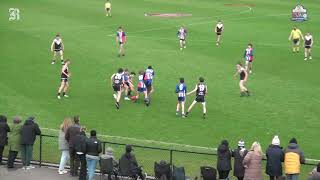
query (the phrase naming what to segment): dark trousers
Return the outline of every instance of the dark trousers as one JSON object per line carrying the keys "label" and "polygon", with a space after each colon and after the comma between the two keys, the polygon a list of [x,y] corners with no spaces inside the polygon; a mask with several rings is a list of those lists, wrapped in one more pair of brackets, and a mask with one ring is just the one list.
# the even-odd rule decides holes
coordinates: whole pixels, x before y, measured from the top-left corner
{"label": "dark trousers", "polygon": [[142,169],[139,167],[138,166],[136,170],[133,170],[135,171],[131,173],[134,174],[132,177],[133,178],[136,180],[137,180],[139,176],[142,180],[146,179],[145,178],[143,174]]}
{"label": "dark trousers", "polygon": [[2,160],[4,148],[4,146],[0,146],[0,164],[2,164]]}
{"label": "dark trousers", "polygon": [[73,176],[77,176],[78,174],[79,165],[80,161],[79,163],[79,158],[74,148],[70,147],[69,149],[70,159],[70,174]]}
{"label": "dark trousers", "polygon": [[230,171],[218,171],[219,175],[219,179],[224,179],[228,178],[229,172]]}
{"label": "dark trousers", "polygon": [[85,154],[80,154],[82,155],[77,154],[78,157],[80,161],[80,169],[79,180],[86,180],[87,178],[87,163]]}
{"label": "dark trousers", "polygon": [[33,145],[22,145],[21,148],[22,148],[21,150],[21,154],[23,166],[30,166],[30,163],[32,159],[33,149]]}
{"label": "dark trousers", "polygon": [[270,178],[270,180],[278,180],[278,176],[269,176]]}
{"label": "dark trousers", "polygon": [[10,168],[14,168],[14,162],[18,154],[18,151],[11,151],[10,149],[8,157],[8,162],[7,167]]}
{"label": "dark trousers", "polygon": [[238,180],[243,180],[245,178],[243,177],[237,177]]}

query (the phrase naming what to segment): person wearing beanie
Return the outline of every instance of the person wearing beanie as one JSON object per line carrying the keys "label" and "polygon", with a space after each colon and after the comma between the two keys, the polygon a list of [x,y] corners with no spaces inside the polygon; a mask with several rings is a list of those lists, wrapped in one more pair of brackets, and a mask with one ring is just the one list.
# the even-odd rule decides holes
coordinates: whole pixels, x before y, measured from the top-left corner
{"label": "person wearing beanie", "polygon": [[228,179],[229,173],[232,168],[231,167],[231,155],[232,157],[231,151],[229,148],[229,144],[227,140],[223,140],[219,146],[218,145],[217,155],[218,153],[217,160],[217,168],[219,175],[219,179]]}
{"label": "person wearing beanie", "polygon": [[22,126],[21,121],[21,117],[17,116],[13,118],[13,124],[11,127],[11,132],[9,133],[8,148],[9,149],[8,162],[7,167],[10,168],[14,168],[14,162],[21,148],[20,147],[21,136],[20,133]]}
{"label": "person wearing beanie", "polygon": [[2,165],[2,157],[4,149],[4,148],[8,143],[8,132],[10,132],[10,128],[7,123],[7,117],[3,115],[0,115],[0,165]]}
{"label": "person wearing beanie", "polygon": [[234,171],[233,175],[239,180],[243,180],[244,178],[245,169],[243,165],[243,160],[246,155],[248,152],[245,148],[245,142],[243,140],[239,140],[238,145],[238,147],[232,151],[232,157],[234,157]]}
{"label": "person wearing beanie", "polygon": [[320,163],[318,163],[317,166],[318,167],[316,167],[311,171],[309,175],[308,180],[320,180]]}
{"label": "person wearing beanie", "polygon": [[296,138],[292,138],[289,142],[288,146],[284,151],[284,160],[285,172],[287,179],[288,180],[297,180],[299,176],[300,172],[301,164],[303,164],[305,163],[305,159],[303,151],[301,151],[298,145]]}
{"label": "person wearing beanie", "polygon": [[145,176],[143,175],[141,167],[139,166],[135,156],[132,152],[133,150],[131,145],[126,145],[125,150],[125,152],[121,157],[119,161],[120,174],[122,175],[131,177],[135,179],[138,179],[139,176],[142,180],[146,179],[145,178]]}
{"label": "person wearing beanie", "polygon": [[280,148],[280,140],[278,136],[277,135],[273,137],[271,144],[266,151],[267,162],[266,165],[266,174],[269,175],[270,179],[271,180],[277,180],[281,175],[282,177],[282,163],[284,160],[284,154],[282,148],[281,146]]}

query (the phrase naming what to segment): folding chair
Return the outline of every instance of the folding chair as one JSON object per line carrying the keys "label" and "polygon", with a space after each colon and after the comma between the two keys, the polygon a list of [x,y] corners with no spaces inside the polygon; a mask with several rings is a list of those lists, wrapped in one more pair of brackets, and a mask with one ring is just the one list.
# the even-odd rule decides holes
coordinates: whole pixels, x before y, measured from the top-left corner
{"label": "folding chair", "polygon": [[214,168],[209,166],[204,166],[200,167],[201,174],[201,178],[204,180],[216,180],[217,172],[218,171]]}

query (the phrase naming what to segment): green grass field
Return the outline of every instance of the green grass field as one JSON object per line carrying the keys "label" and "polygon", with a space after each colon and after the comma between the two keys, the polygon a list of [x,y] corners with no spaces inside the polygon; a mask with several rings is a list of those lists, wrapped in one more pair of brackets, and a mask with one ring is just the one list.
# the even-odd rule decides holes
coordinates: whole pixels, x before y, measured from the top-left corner
{"label": "green grass field", "polygon": [[[320,5],[317,1],[306,1],[302,2],[308,11],[310,20],[302,23],[291,22],[291,11],[298,2],[290,0],[245,0],[239,1],[213,0],[112,0],[113,18],[105,17],[103,0],[78,1],[64,0],[32,0],[26,1],[18,0],[0,1],[1,66],[0,77],[0,111],[10,117],[18,114],[25,118],[30,115],[36,116],[39,124],[45,133],[50,133],[48,129],[57,129],[64,117],[77,114],[81,116],[81,123],[91,129],[96,129],[99,134],[136,138],[139,143],[148,140],[215,148],[222,139],[228,139],[234,148],[239,138],[243,138],[247,143],[247,148],[255,140],[261,141],[264,150],[269,145],[274,134],[279,134],[282,146],[286,146],[291,137],[295,136],[308,158],[320,159],[320,144],[316,143],[320,125],[319,116],[320,89],[319,70],[319,47],[317,40],[319,36],[320,20],[318,12]],[[120,110],[115,110],[109,78],[119,67],[126,67],[133,71],[144,69],[149,65],[153,65],[156,75],[154,81],[155,90],[150,107],[145,107],[142,101],[135,103],[122,101]],[[193,89],[200,75],[206,79],[208,87],[207,104],[208,117],[203,121],[199,104],[185,120],[175,116],[176,97],[174,89],[179,77],[184,77],[189,90]],[[65,46],[65,57],[73,60],[70,68],[72,73],[70,98],[59,100],[55,97],[60,81],[60,64],[50,65],[51,57],[50,46],[56,32],[61,33]],[[248,98],[239,98],[238,80],[231,77],[235,71],[235,64],[243,57],[243,52],[248,42],[253,42],[255,51],[254,73],[250,76],[247,84],[253,95]],[[288,39],[289,33],[295,24],[305,33],[310,30],[314,37],[313,60],[304,62],[303,53],[293,54]],[[115,39],[116,28],[121,25],[127,33],[126,56],[118,59]],[[184,23],[189,32],[186,50],[179,50],[176,34],[178,27]],[[213,28],[218,18],[223,20],[225,27],[222,45],[216,48]],[[169,18],[145,17],[144,13],[192,13],[192,17]],[[20,9],[21,21],[8,21],[8,11],[11,7]],[[254,4],[251,10],[245,6],[226,6],[226,4]],[[194,97],[190,96],[187,100],[187,106],[191,103]],[[127,143],[132,143],[132,139],[121,139]]]}

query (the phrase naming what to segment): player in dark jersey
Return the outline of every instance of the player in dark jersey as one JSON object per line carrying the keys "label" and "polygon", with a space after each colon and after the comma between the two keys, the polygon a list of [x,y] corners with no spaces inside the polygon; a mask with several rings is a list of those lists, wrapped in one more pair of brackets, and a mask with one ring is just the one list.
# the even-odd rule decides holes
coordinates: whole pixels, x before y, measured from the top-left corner
{"label": "player in dark jersey", "polygon": [[239,85],[240,89],[240,97],[246,96],[250,96],[250,94],[248,90],[245,86],[245,84],[248,78],[248,74],[247,70],[243,67],[241,63],[238,63],[236,66],[236,70],[237,70],[234,76],[235,78],[238,74],[240,77]]}
{"label": "player in dark jersey", "polygon": [[130,74],[128,69],[127,68],[124,70],[123,77],[123,82],[125,94],[124,100],[129,100],[131,99],[127,96],[129,96],[131,92],[130,84],[129,80],[130,82]]}
{"label": "player in dark jersey", "polygon": [[187,116],[190,112],[193,107],[196,103],[201,103],[203,106],[203,117],[205,120],[206,116],[206,104],[205,97],[208,92],[207,86],[204,82],[204,78],[202,77],[199,78],[199,82],[195,87],[195,89],[188,93],[186,94],[189,95],[195,92],[196,92],[196,98],[189,107],[187,111],[185,116]]}
{"label": "player in dark jersey", "polygon": [[224,26],[221,20],[219,20],[216,25],[214,31],[215,29],[216,37],[217,35],[216,42],[217,47],[220,43],[221,38],[223,30],[224,30]]}
{"label": "player in dark jersey", "polygon": [[116,94],[113,94],[114,97],[116,101],[115,104],[116,108],[118,109],[120,108],[120,104],[119,103],[121,98],[121,94],[123,90],[123,69],[121,68],[119,68],[117,73],[113,74],[111,77],[111,86],[112,86],[115,93]]}
{"label": "player in dark jersey", "polygon": [[64,45],[62,40],[59,34],[57,34],[55,38],[52,42],[51,47],[51,51],[53,52],[53,56],[52,63],[50,64],[55,64],[57,54],[60,55],[61,63],[62,64],[64,63],[63,58]]}
{"label": "player in dark jersey", "polygon": [[70,61],[68,58],[64,63],[63,67],[62,65],[61,76],[61,82],[60,86],[58,90],[57,98],[60,99],[61,99],[61,92],[63,96],[64,97],[69,97],[66,93],[68,89],[69,85],[69,81],[68,83],[69,78],[71,75],[70,70],[69,72],[69,67]]}
{"label": "player in dark jersey", "polygon": [[311,52],[312,47],[313,43],[313,39],[312,35],[308,32],[305,37],[304,40],[305,38],[305,56],[304,60],[307,60],[309,56],[310,61],[312,59]]}

